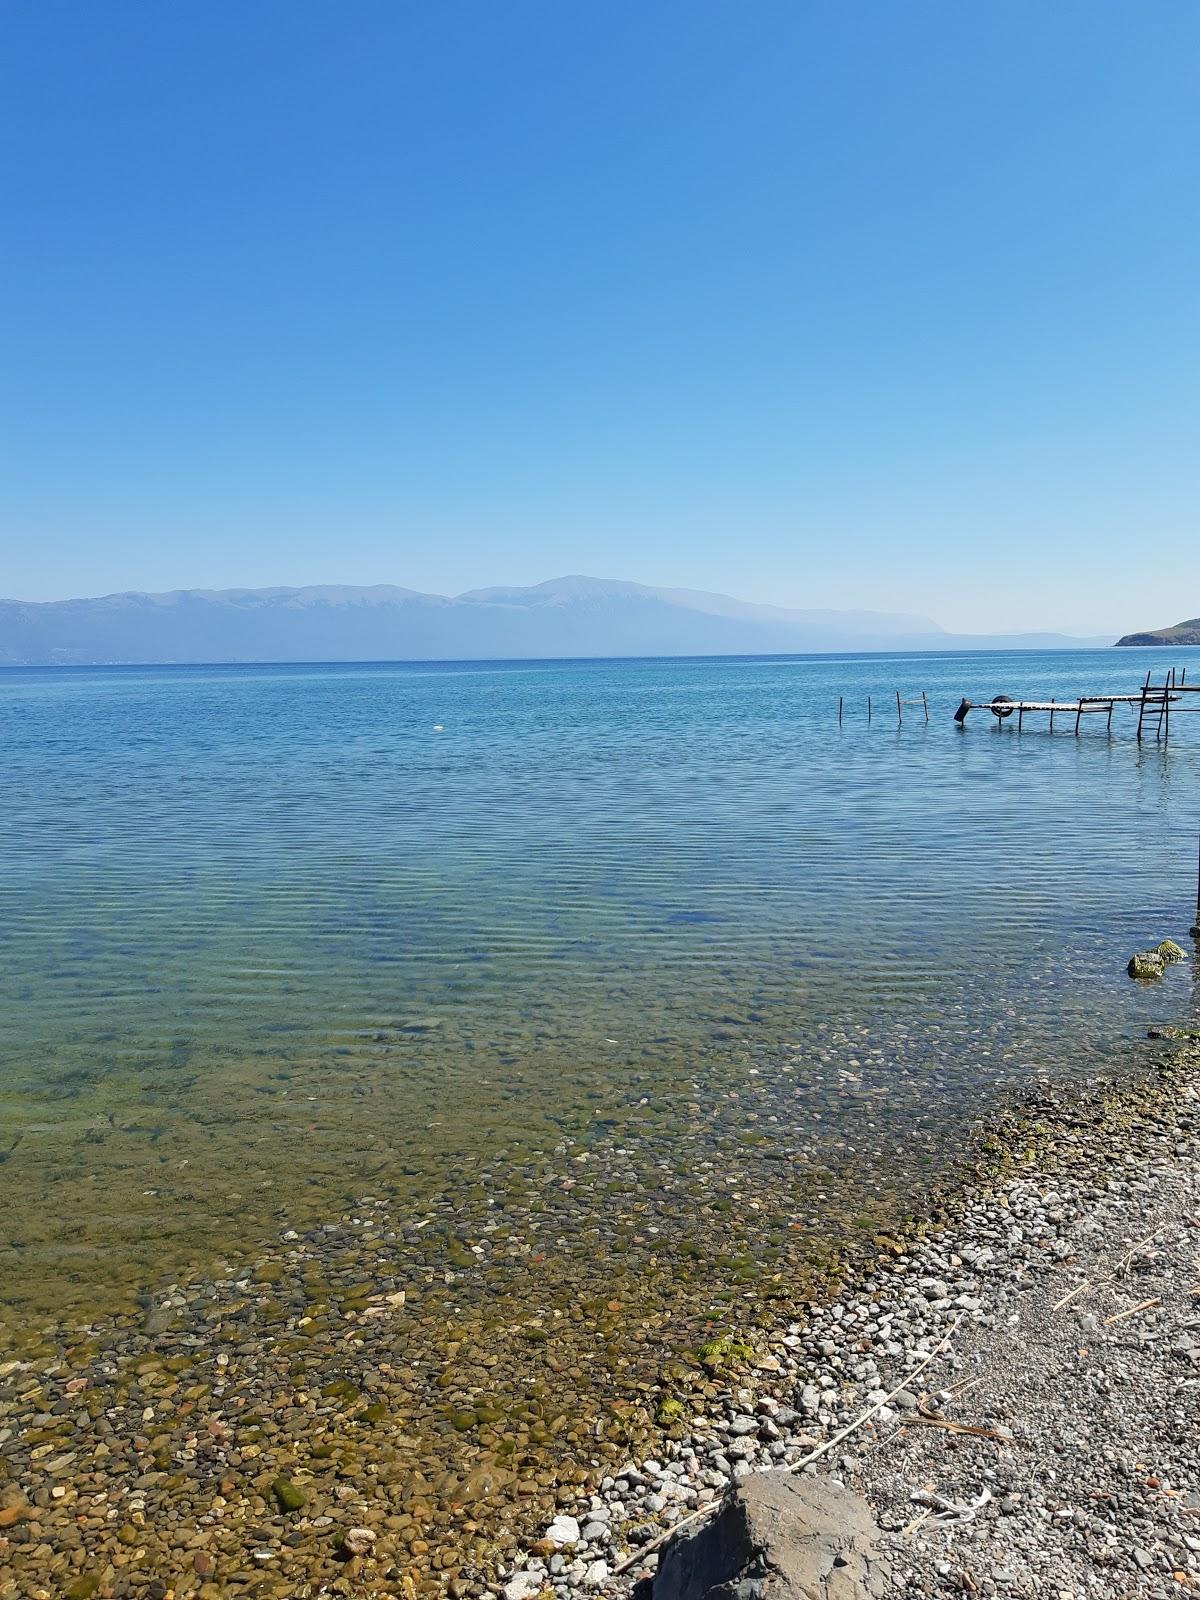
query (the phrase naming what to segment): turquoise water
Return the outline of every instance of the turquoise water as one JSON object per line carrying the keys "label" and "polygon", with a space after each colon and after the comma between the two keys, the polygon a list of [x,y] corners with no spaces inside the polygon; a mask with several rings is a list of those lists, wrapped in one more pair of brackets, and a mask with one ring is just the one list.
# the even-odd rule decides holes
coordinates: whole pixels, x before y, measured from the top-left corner
{"label": "turquoise water", "polygon": [[[754,1170],[748,1126],[785,1151],[804,1226],[835,1226],[834,1213],[912,1191],[987,1098],[1021,1078],[1120,1070],[1147,1027],[1190,1006],[1190,967],[1148,991],[1123,976],[1131,949],[1188,931],[1200,806],[1200,719],[1177,718],[1170,746],[1135,744],[1130,710],[1069,730],[951,721],[960,695],[1125,691],[1168,664],[1200,678],[1200,650],[999,655],[243,668],[0,671],[5,807],[0,842],[0,1246],[3,1299],[20,1313],[76,1314],[126,1298],[174,1271],[377,1187],[436,1213],[480,1203],[480,1174],[617,1148],[640,1182],[682,1148],[692,1162],[739,1147],[748,1185],[779,1186],[780,1162]],[[580,1199],[590,1261],[604,1260],[606,1205]],[[930,722],[912,705],[897,727],[894,692],[929,696]]]}

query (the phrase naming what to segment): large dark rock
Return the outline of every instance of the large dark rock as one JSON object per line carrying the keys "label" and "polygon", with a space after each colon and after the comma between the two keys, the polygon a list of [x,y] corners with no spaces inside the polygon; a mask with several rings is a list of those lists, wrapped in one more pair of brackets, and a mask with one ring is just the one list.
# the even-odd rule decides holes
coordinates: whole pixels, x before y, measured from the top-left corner
{"label": "large dark rock", "polygon": [[692,1533],[682,1532],[666,1544],[655,1579],[642,1587],[655,1600],[880,1600],[892,1591],[889,1570],[875,1553],[875,1522],[863,1497],[824,1478],[803,1478],[770,1471],[745,1477],[729,1490],[715,1517]]}

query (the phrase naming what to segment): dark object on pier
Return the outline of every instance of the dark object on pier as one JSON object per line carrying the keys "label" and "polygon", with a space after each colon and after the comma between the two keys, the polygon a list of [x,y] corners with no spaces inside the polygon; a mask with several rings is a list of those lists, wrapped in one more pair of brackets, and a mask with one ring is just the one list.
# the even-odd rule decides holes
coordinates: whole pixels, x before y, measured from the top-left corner
{"label": "dark object on pier", "polygon": [[954,715],[954,720],[962,727],[968,714],[972,709],[989,709],[999,721],[1009,718],[1015,710],[1020,710],[1022,703],[1013,701],[1007,694],[998,694],[989,702],[972,702],[964,697]]}

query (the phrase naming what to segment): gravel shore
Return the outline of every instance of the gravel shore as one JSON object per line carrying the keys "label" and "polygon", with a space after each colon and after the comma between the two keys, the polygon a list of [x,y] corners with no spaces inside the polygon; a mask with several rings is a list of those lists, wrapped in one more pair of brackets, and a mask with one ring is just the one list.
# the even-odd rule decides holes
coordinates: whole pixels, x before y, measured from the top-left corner
{"label": "gravel shore", "polygon": [[760,1340],[720,1333],[698,1352],[687,1400],[658,1393],[659,1440],[654,1457],[627,1461],[583,1443],[566,1474],[520,1483],[489,1466],[453,1488],[454,1523],[442,1525],[421,1501],[394,1406],[380,1423],[372,1396],[391,1381],[389,1364],[365,1366],[367,1352],[397,1345],[392,1325],[406,1298],[398,1283],[359,1281],[345,1332],[357,1382],[308,1367],[288,1303],[275,1305],[276,1341],[238,1319],[246,1302],[262,1311],[280,1291],[275,1275],[208,1286],[217,1332],[206,1342],[188,1320],[121,1334],[119,1351],[98,1344],[0,1364],[0,1600],[169,1600],[314,1600],[319,1595],[480,1597],[618,1593],[655,1566],[654,1540],[718,1499],[731,1478],[801,1463],[890,1394],[926,1353],[936,1359],[812,1466],[861,1490],[874,1508],[896,1593],[1151,1597],[1200,1591],[1200,1050],[1188,1039],[1164,1042],[1161,1067],[1141,1080],[1071,1098],[1038,1089],[989,1127],[980,1176],[948,1193],[938,1213],[905,1237],[877,1237],[845,1290]]}
{"label": "gravel shore", "polygon": [[812,1466],[866,1494],[881,1528],[880,1548],[897,1593],[1081,1597],[1167,1596],[1200,1590],[1200,1055],[1189,1045],[1151,1082],[1081,1101],[1070,1111],[1030,1105],[1009,1131],[1031,1140],[1011,1175],[966,1191],[947,1223],[884,1259],[849,1291],[794,1326],[658,1460],[631,1464],[549,1529],[504,1587],[507,1600],[520,1600],[549,1584],[558,1592],[625,1585],[655,1570],[656,1553],[622,1573],[626,1553],[717,1498],[728,1479],[800,1462],[891,1392],[922,1355],[946,1345],[915,1381]]}

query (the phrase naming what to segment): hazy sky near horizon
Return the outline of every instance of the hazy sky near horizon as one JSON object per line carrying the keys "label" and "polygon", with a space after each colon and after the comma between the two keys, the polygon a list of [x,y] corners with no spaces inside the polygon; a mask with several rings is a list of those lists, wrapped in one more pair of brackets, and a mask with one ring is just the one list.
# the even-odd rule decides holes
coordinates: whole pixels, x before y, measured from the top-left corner
{"label": "hazy sky near horizon", "polygon": [[0,265],[0,596],[45,599],[131,588],[383,581],[444,592],[579,572],[714,589],[772,603],[917,610],[956,630],[1052,627],[1094,633],[1163,625],[1200,612],[1200,10],[1192,0],[850,0],[602,0],[448,0],[124,1],[40,0],[0,16],[3,249]]}

